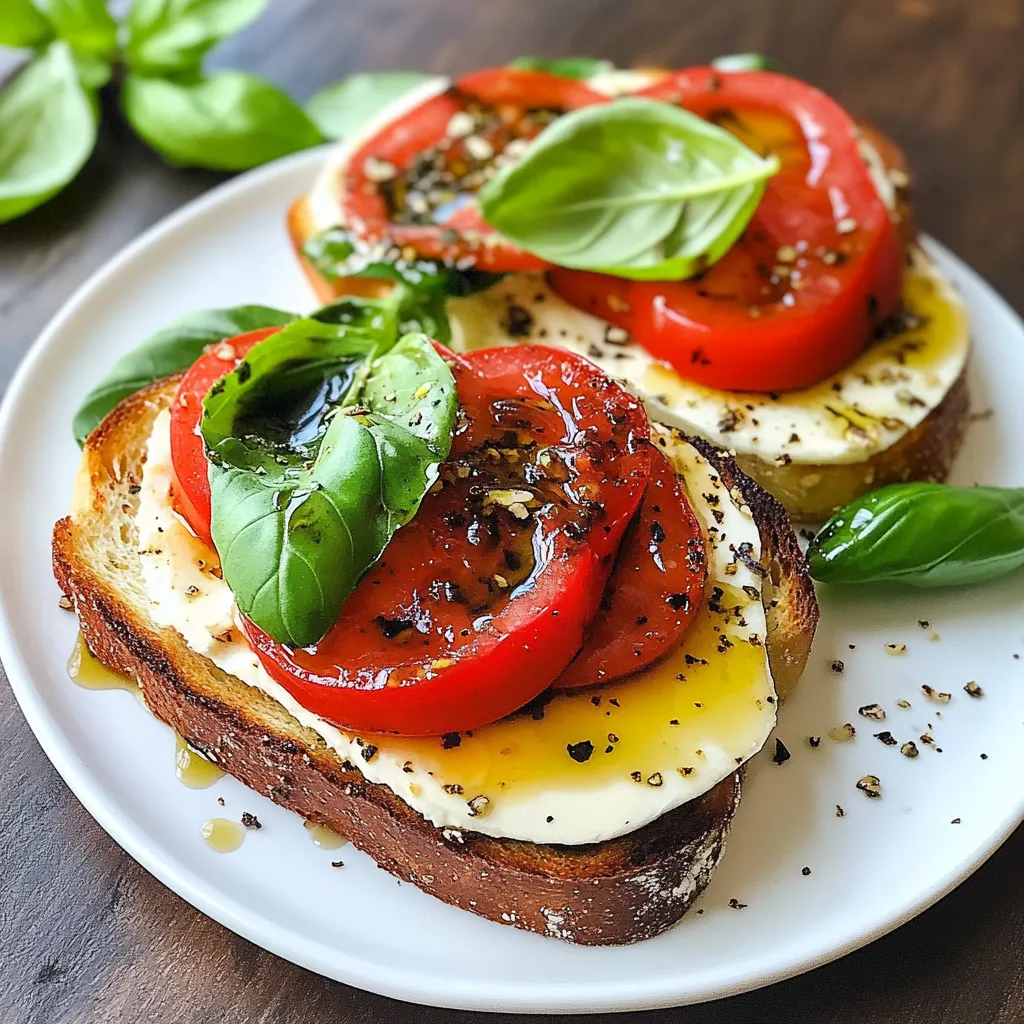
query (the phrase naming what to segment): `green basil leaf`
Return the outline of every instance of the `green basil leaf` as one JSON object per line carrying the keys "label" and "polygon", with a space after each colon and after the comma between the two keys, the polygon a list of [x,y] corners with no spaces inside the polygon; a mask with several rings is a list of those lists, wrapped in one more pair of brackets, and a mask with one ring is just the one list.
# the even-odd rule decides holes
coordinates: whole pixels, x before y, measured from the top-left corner
{"label": "green basil leaf", "polygon": [[132,127],[146,142],[172,163],[221,170],[244,170],[323,142],[322,136],[300,107],[276,86],[242,71],[224,71],[188,83],[131,74],[125,80],[120,97],[124,111]]}
{"label": "green basil leaf", "polygon": [[5,0],[0,10],[0,45],[16,48],[33,48],[43,45],[54,37],[53,27],[30,0]]}
{"label": "green basil leaf", "polygon": [[886,486],[851,503],[831,518],[813,540],[808,551],[812,577],[825,583],[853,583],[888,580],[923,587],[957,586],[987,580],[1024,565],[1024,488],[956,487],[924,482]]}
{"label": "green basil leaf", "polygon": [[117,42],[117,23],[107,9],[105,0],[34,0],[37,6],[53,25],[58,36],[69,44],[76,52],[104,58],[110,57],[115,53]]}
{"label": "green basil leaf", "polygon": [[176,73],[198,67],[205,54],[220,41],[252,23],[265,9],[270,0],[135,0],[126,18],[127,36],[125,59],[134,70],[158,74]]}
{"label": "green basil leaf", "polygon": [[734,72],[765,70],[779,70],[778,64],[766,56],[755,53],[740,53],[720,56],[711,61],[711,66],[721,71]]}
{"label": "green basil leaf", "polygon": [[352,75],[317,92],[307,103],[305,110],[327,139],[347,138],[359,131],[370,119],[389,104],[415,87],[437,77],[420,72],[406,71],[369,72]]}
{"label": "green basil leaf", "polygon": [[149,337],[135,349],[119,359],[98,385],[92,389],[76,413],[73,422],[74,435],[80,445],[111,410],[124,398],[156,381],[184,370],[193,364],[208,346],[240,334],[266,327],[284,325],[296,319],[295,314],[264,306],[242,306],[233,308],[203,310],[185,315]]}
{"label": "green basil leaf", "polygon": [[561,77],[582,80],[589,79],[614,69],[614,64],[609,60],[588,57],[548,58],[525,56],[511,61],[508,66],[516,69],[540,71]]}
{"label": "green basil leaf", "polygon": [[739,237],[760,201],[767,179],[779,169],[777,157],[761,158],[728,132],[679,107],[642,98],[626,98],[573,111],[553,122],[532,143],[520,161],[502,169],[479,192],[478,199],[486,221],[519,246],[558,265],[593,270],[629,278],[680,279],[695,274],[721,257]]}
{"label": "green basil leaf", "polygon": [[75,177],[93,150],[97,131],[96,112],[90,97],[81,84],[70,48],[63,42],[55,42],[27,66],[0,96],[0,224],[27,212],[49,199]]}
{"label": "green basil leaf", "polygon": [[450,449],[456,411],[455,383],[450,370],[424,335],[408,335],[395,344],[372,333],[310,320],[300,320],[252,349],[237,369],[215,386],[205,401],[202,428],[211,465],[212,535],[225,577],[243,614],[280,642],[301,647],[316,643],[333,625],[344,602],[365,572],[376,562],[394,533],[413,518]]}

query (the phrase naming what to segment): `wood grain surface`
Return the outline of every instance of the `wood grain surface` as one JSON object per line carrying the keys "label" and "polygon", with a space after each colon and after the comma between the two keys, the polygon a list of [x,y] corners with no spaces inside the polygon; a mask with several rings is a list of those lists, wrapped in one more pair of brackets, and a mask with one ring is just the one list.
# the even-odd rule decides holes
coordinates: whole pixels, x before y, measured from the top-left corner
{"label": "wood grain surface", "polygon": [[[215,53],[214,63],[246,68],[279,82],[301,98],[352,70],[401,67],[451,72],[503,61],[524,53],[602,55],[624,64],[697,64],[721,53],[752,50],[770,54],[792,73],[819,85],[903,143],[916,171],[919,222],[990,280],[1021,311],[1024,303],[1024,0],[276,0],[258,23]],[[148,875],[107,837],[67,790],[35,742],[6,685],[0,685],[0,1017],[3,1024],[86,1022],[341,1022],[451,1022],[471,1015],[405,1005],[327,981],[266,953],[204,917]],[[856,1022],[860,1024],[987,1024],[1024,1021],[1024,833],[1018,832],[978,873],[939,905],[885,939],[828,967],[759,992],[699,1007],[634,1014],[633,1022]],[[219,174],[168,169],[118,122],[109,99],[100,147],[80,178],[56,200],[20,221],[0,227],[0,388],[41,328],[80,283],[144,228],[222,179]]]}

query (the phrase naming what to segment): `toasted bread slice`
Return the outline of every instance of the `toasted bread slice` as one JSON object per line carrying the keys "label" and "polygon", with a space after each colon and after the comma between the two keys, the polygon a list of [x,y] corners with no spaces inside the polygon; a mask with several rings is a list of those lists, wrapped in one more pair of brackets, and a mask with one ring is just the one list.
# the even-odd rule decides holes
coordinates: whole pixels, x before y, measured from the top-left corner
{"label": "toasted bread slice", "polygon": [[[280,704],[191,650],[175,630],[154,625],[141,571],[134,517],[148,439],[157,413],[169,405],[177,381],[170,378],[124,400],[88,438],[76,480],[70,516],[57,522],[53,536],[53,568],[61,590],[73,600],[88,647],[106,667],[139,683],[147,707],[199,751],[252,788],[306,818],[344,835],[386,870],[446,902],[496,921],[583,944],[623,944],[654,936],[678,920],[703,889],[723,853],[726,837],[741,791],[738,771],[702,796],[630,834],[597,844],[569,847],[493,838],[433,826],[383,785],[369,783],[354,765],[340,759],[314,731],[300,725]],[[731,460],[698,441],[729,487],[740,487],[763,537],[769,659],[780,693],[789,692],[803,668],[817,618],[817,605],[802,556],[782,507],[741,473]]]}

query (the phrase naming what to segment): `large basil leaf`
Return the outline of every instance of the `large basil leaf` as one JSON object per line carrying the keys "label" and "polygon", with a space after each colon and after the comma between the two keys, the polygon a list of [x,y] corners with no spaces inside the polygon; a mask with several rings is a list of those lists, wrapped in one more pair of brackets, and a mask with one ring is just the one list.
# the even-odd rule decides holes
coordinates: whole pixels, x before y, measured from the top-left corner
{"label": "large basil leaf", "polygon": [[379,112],[395,100],[417,86],[437,77],[420,72],[410,71],[383,71],[354,74],[321,90],[307,102],[306,111],[327,139],[348,138],[360,130]]}
{"label": "large basil leaf", "polygon": [[0,9],[0,45],[17,48],[33,48],[41,45],[52,39],[54,34],[52,25],[42,15],[30,0],[5,0]]}
{"label": "large basil leaf", "polygon": [[296,318],[294,314],[264,306],[243,306],[231,308],[202,310],[183,316],[151,336],[135,349],[119,359],[99,384],[91,390],[75,415],[73,422],[74,435],[80,445],[111,410],[125,397],[158,380],[184,370],[197,360],[206,347],[237,335],[261,328],[287,324]]}
{"label": "large basil leaf", "polygon": [[202,429],[211,465],[212,535],[225,577],[243,614],[280,642],[299,647],[315,644],[333,625],[344,602],[365,572],[377,561],[393,534],[413,517],[449,451],[456,412],[455,384],[450,370],[424,335],[408,335],[395,344],[375,333],[311,320],[299,320],[259,345],[206,397]]}
{"label": "large basil leaf", "polygon": [[332,281],[345,277],[364,277],[395,282],[395,287],[384,303],[398,315],[400,332],[421,332],[446,345],[451,339],[451,331],[446,309],[447,297],[464,296],[491,287],[502,275],[472,270],[460,270],[429,259],[404,260],[399,250],[375,251],[368,256],[353,235],[344,228],[333,227],[313,237],[303,246],[303,254],[325,279]]}
{"label": "large basil leaf", "polygon": [[574,111],[556,120],[537,137],[519,162],[505,167],[478,193],[479,202],[486,221],[517,245],[556,264],[641,279],[681,279],[692,275],[719,259],[739,237],[759,202],[767,179],[779,169],[777,157],[761,158],[728,132],[678,107],[641,98],[627,98]]}
{"label": "large basil leaf", "polygon": [[97,128],[96,113],[90,97],[81,84],[73,56],[67,43],[60,41],[53,43],[24,69],[7,89],[0,93],[0,224],[21,215],[49,199],[75,176],[88,158],[95,144]]}
{"label": "large basil leaf", "polygon": [[132,73],[124,81],[121,96],[122,107],[133,129],[152,147],[172,163],[221,170],[244,170],[323,142],[321,134],[301,108],[277,87],[243,71],[225,71],[191,81],[174,81]]}
{"label": "large basil leaf", "polygon": [[60,38],[68,43],[77,52],[103,58],[111,57],[116,49],[117,39],[117,23],[107,9],[105,0],[35,0],[36,5],[52,24]]}
{"label": "large basil leaf", "polygon": [[588,57],[548,58],[526,56],[510,61],[509,67],[517,69],[540,71],[565,78],[585,80],[614,69],[614,64],[608,60]]}
{"label": "large basil leaf", "polygon": [[956,586],[988,580],[1024,565],[1024,488],[956,487],[924,482],[886,486],[853,502],[832,517],[812,541],[808,553],[812,575],[819,581],[830,583],[893,581],[924,587]]}
{"label": "large basil leaf", "polygon": [[255,20],[265,9],[270,0],[135,0],[126,20],[127,32],[126,59],[133,69],[156,74],[167,74],[190,70],[199,66],[204,55],[221,40],[237,32]]}

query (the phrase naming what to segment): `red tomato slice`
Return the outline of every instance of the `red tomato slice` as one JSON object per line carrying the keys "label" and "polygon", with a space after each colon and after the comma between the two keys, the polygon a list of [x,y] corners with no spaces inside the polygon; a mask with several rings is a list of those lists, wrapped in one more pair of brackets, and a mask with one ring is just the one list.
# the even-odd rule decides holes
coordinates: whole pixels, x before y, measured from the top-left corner
{"label": "red tomato slice", "polygon": [[866,347],[876,326],[898,308],[903,263],[900,244],[890,213],[878,195],[859,152],[857,125],[837,103],[807,84],[770,72],[723,73],[706,67],[673,74],[639,95],[679,104],[724,127],[760,153],[775,153],[781,162],[742,238],[724,258],[697,277],[681,282],[631,282],[559,269],[552,271],[552,286],[567,300],[631,331],[638,342],[687,378],[717,389],[766,391],[785,390],[811,385],[842,369]]}
{"label": "red tomato slice", "polygon": [[536,345],[480,351],[452,360],[460,402],[460,422],[450,458],[442,467],[442,486],[428,494],[412,522],[397,532],[379,561],[345,603],[338,622],[315,649],[289,649],[247,622],[245,632],[268,672],[306,708],[342,728],[416,735],[436,735],[480,726],[512,712],[546,689],[579,650],[612,566],[614,553],[647,485],[651,456],[647,419],[640,404],[585,359]]}
{"label": "red tomato slice", "polygon": [[621,543],[614,568],[603,593],[600,612],[591,622],[581,651],[552,686],[558,690],[603,683],[632,674],[668,653],[679,641],[701,605],[707,578],[707,560],[703,535],[670,461],[663,453],[654,448],[649,482],[640,506]]}
{"label": "red tomato slice", "polygon": [[172,506],[185,521],[195,535],[212,547],[212,540],[210,535],[211,503],[207,461],[202,438],[198,429],[203,401],[213,384],[233,369],[244,355],[258,342],[278,331],[281,327],[273,327],[246,333],[210,347],[185,374],[178,387],[171,405]]}
{"label": "red tomato slice", "polygon": [[[504,241],[484,222],[473,195],[486,179],[486,168],[514,141],[531,139],[560,112],[606,101],[605,97],[582,83],[537,71],[500,68],[475,72],[458,80],[454,87],[398,118],[361,146],[348,161],[343,182],[341,202],[348,228],[370,243],[390,242],[400,247],[412,247],[421,257],[475,266],[486,271],[503,272],[543,269],[548,263]],[[453,116],[469,115],[468,130],[449,131]]]}

